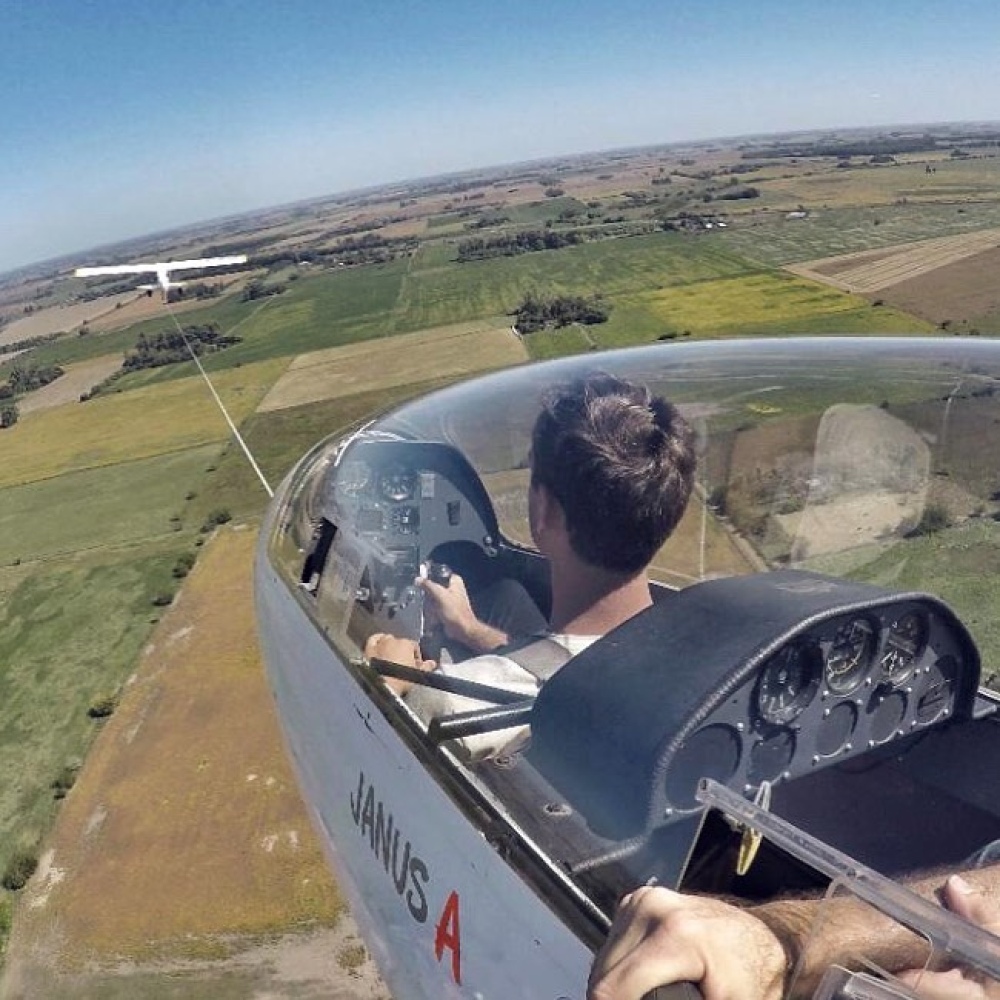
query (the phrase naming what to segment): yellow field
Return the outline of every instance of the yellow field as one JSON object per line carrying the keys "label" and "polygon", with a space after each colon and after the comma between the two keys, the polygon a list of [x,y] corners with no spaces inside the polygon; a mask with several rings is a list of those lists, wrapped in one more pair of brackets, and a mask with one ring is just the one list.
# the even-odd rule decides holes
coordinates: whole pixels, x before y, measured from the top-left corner
{"label": "yellow field", "polygon": [[222,957],[249,944],[233,938],[335,923],[344,911],[291,774],[257,649],[251,595],[252,531],[223,531],[211,539],[177,603],[164,616],[115,714],[108,720],[61,812],[37,876],[23,900],[11,957],[15,964],[34,961],[65,969],[114,964],[119,959]]}
{"label": "yellow field", "polygon": [[507,326],[478,321],[425,330],[416,333],[313,352],[297,357],[259,406],[260,411],[272,411],[338,396],[364,392],[444,377],[454,377],[525,362],[527,354],[521,341]]}
{"label": "yellow field", "polygon": [[811,281],[768,274],[759,274],[662,289],[648,300],[664,323],[677,330],[688,330],[694,333],[712,333],[736,326],[747,328],[755,324],[765,325],[769,323],[806,320],[813,317],[855,310],[868,303],[842,292],[825,288]]}
{"label": "yellow field", "polygon": [[[32,482],[73,470],[102,466],[194,447],[225,439],[230,432],[201,377],[192,377],[99,398],[26,415],[12,428],[0,432],[4,459],[0,466],[0,487]],[[212,380],[236,423],[252,413],[287,363],[287,359],[276,359],[218,373]]]}

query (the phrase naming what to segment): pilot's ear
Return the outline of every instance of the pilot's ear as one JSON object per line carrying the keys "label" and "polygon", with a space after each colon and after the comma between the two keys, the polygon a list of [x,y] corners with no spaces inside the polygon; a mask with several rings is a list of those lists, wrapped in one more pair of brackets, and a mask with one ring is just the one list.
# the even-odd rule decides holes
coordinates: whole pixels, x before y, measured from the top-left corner
{"label": "pilot's ear", "polygon": [[532,487],[536,493],[536,530],[546,531],[554,529],[565,530],[565,515],[561,504],[552,492],[545,485],[538,484]]}

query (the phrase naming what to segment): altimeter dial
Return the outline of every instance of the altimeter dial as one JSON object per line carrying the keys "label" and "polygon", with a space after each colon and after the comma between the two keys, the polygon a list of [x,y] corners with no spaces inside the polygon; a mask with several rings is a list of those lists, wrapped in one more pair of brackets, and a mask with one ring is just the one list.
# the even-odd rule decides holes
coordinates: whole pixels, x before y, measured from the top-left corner
{"label": "altimeter dial", "polygon": [[848,694],[858,686],[866,675],[875,657],[877,634],[872,622],[868,618],[860,617],[843,624],[838,628],[826,653],[824,668],[824,676],[829,689],[836,694]]}
{"label": "altimeter dial", "polygon": [[779,650],[765,665],[759,679],[756,694],[756,705],[759,716],[764,722],[779,725],[791,722],[811,703],[818,689],[822,672],[822,657],[818,646],[811,643],[793,643]]}

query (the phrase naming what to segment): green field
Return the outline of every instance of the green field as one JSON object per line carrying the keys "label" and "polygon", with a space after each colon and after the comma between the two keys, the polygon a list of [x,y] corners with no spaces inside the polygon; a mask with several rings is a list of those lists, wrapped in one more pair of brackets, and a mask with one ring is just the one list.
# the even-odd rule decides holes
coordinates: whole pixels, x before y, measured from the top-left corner
{"label": "green field", "polygon": [[99,699],[116,693],[133,667],[155,617],[152,597],[177,587],[169,572],[186,545],[179,540],[167,540],[120,550],[106,549],[80,557],[37,565],[29,571],[20,567],[0,570],[0,665],[0,870],[17,848],[33,848],[48,829],[57,806],[51,784],[67,766],[79,765],[100,724],[87,716],[87,708]]}
{"label": "green field", "polygon": [[217,443],[158,456],[67,473],[3,490],[0,511],[0,565],[50,559],[67,553],[133,543],[173,533],[183,527],[181,519],[191,527],[187,511],[186,494],[194,489],[221,449]]}
{"label": "green field", "polygon": [[720,243],[731,251],[763,264],[777,266],[858,251],[886,247],[938,237],[977,231],[1000,226],[1000,204],[992,202],[969,206],[946,204],[917,205],[912,203],[846,208],[817,206],[806,219],[787,219],[784,211],[762,212],[743,216],[728,229],[707,234],[709,240]]}

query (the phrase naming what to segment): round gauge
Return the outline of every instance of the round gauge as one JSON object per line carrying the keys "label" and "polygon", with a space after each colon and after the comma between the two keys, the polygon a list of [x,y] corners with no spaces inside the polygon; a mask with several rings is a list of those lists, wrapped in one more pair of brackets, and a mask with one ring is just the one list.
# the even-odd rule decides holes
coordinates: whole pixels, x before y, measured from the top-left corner
{"label": "round gauge", "polygon": [[911,610],[903,613],[890,624],[880,660],[884,679],[894,685],[899,685],[908,679],[913,673],[926,646],[928,635],[928,624],[926,616],[921,611]]}
{"label": "round gauge", "polygon": [[794,756],[796,745],[796,735],[789,729],[778,729],[772,731],[751,746],[747,779],[750,784],[758,785],[763,781],[772,781],[779,777],[788,767]]}
{"label": "round gauge", "polygon": [[409,499],[415,495],[418,482],[418,476],[415,470],[399,464],[395,464],[388,467],[381,475],[379,481],[380,493],[384,499],[394,502],[400,502]]}
{"label": "round gauge", "polygon": [[742,741],[736,729],[726,724],[711,724],[695,732],[676,749],[664,775],[664,790],[671,807],[680,810],[690,810],[698,807],[696,793],[700,779],[708,777],[725,784],[737,771],[742,755]]}
{"label": "round gauge", "polygon": [[791,722],[810,704],[818,689],[822,670],[822,658],[818,646],[802,643],[791,643],[783,648],[770,659],[764,667],[759,679],[756,692],[756,708],[762,720],[770,724],[779,725]]}
{"label": "round gauge", "polygon": [[336,486],[338,492],[347,496],[357,496],[363,493],[372,481],[372,471],[370,466],[364,461],[356,459],[344,462],[337,471]]}
{"label": "round gauge", "polygon": [[826,758],[836,755],[847,748],[850,738],[856,727],[858,718],[858,710],[852,702],[841,702],[835,706],[826,714],[817,728],[815,745],[818,756]]}
{"label": "round gauge", "polygon": [[905,694],[900,691],[890,691],[881,687],[873,696],[868,705],[868,710],[871,741],[877,745],[885,742],[895,735],[905,716],[908,702]]}
{"label": "round gauge", "polygon": [[876,644],[876,631],[870,620],[862,617],[843,624],[838,628],[826,653],[824,671],[826,683],[832,692],[842,695],[850,693],[861,683],[874,659]]}
{"label": "round gauge", "polygon": [[925,725],[935,721],[948,713],[952,704],[958,672],[958,663],[951,655],[943,657],[930,666],[918,687],[918,698],[915,715],[918,722]]}

